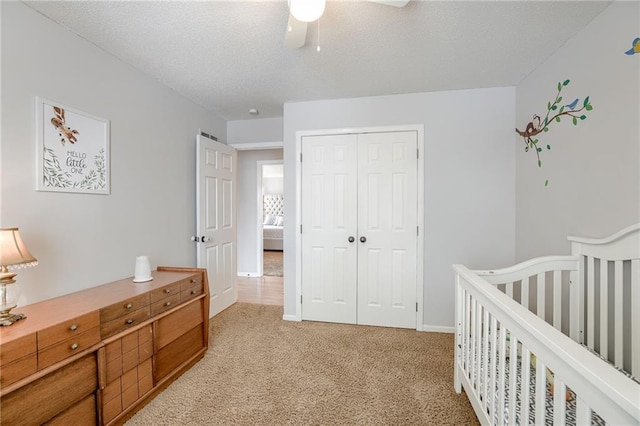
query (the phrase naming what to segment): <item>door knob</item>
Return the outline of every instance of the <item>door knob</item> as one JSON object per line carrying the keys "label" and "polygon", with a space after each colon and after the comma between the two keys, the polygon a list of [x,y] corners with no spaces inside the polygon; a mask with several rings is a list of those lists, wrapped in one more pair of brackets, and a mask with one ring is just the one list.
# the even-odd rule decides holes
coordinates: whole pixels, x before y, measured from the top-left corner
{"label": "door knob", "polygon": [[360,237],[360,242],[364,243],[367,240],[365,236],[361,236],[363,237]]}
{"label": "door knob", "polygon": [[352,243],[356,240],[355,239],[353,236],[349,236],[348,239],[349,242]]}

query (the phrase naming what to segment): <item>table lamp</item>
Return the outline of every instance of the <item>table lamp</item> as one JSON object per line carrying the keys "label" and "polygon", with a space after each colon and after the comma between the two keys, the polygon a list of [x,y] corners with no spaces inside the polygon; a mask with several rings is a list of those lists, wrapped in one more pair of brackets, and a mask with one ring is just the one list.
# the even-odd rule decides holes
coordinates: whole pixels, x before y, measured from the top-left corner
{"label": "table lamp", "polygon": [[9,271],[11,270],[34,266],[38,264],[37,259],[31,255],[24,244],[17,228],[0,228],[0,326],[6,326],[11,325],[21,319],[25,318],[24,314],[13,314],[9,312],[17,306],[17,302],[19,298],[19,289],[14,278],[17,274]]}

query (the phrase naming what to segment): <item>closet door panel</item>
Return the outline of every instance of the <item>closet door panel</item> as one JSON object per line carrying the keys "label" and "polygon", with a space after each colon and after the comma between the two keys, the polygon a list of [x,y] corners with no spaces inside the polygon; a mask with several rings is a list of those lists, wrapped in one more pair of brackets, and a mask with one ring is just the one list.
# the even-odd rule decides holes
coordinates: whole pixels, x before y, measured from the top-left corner
{"label": "closet door panel", "polygon": [[357,243],[348,241],[350,236],[356,237],[357,225],[356,152],[356,135],[330,135],[304,137],[302,141],[302,226],[302,319],[309,320],[350,323],[356,323],[356,303]]}
{"label": "closet door panel", "polygon": [[411,328],[416,328],[417,204],[417,132],[391,132],[358,135],[358,306],[357,323],[361,324]]}

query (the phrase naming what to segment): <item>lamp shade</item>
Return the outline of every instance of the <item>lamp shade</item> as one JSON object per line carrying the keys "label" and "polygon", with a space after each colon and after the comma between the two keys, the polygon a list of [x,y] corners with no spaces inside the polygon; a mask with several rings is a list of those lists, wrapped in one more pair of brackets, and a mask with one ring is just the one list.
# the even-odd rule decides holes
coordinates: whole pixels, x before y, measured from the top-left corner
{"label": "lamp shade", "polygon": [[0,228],[0,267],[5,267],[8,269],[16,269],[33,266],[37,265],[37,260],[27,249],[19,233],[18,228]]}
{"label": "lamp shade", "polygon": [[326,3],[326,0],[289,0],[289,6],[291,15],[300,22],[312,22],[318,20],[322,15],[324,11]]}

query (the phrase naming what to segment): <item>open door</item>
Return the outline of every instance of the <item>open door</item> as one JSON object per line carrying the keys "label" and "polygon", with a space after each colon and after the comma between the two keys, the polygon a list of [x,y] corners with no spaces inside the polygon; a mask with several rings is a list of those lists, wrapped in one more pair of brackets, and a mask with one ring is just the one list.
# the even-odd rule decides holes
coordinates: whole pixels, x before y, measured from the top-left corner
{"label": "open door", "polygon": [[197,266],[207,269],[210,291],[210,317],[214,316],[237,301],[237,292],[235,281],[237,267],[236,240],[237,236],[236,219],[236,176],[237,154],[236,149],[201,135],[197,135],[197,165],[196,190],[197,216],[196,221],[197,233],[194,239],[197,244]]}

